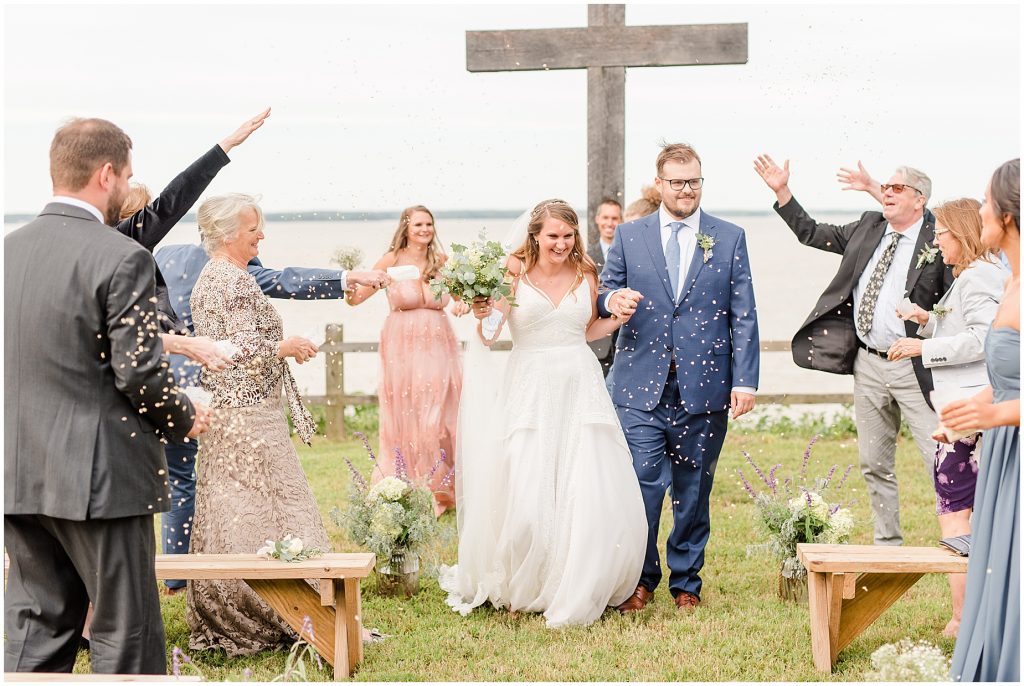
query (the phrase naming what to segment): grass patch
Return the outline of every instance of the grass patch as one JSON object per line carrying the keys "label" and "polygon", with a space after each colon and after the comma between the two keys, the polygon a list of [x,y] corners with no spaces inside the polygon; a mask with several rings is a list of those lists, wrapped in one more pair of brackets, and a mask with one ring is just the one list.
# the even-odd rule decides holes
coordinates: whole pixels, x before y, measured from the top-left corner
{"label": "grass patch", "polygon": [[[448,609],[435,579],[423,578],[419,595],[408,601],[379,597],[372,577],[363,585],[364,622],[392,636],[383,643],[368,646],[356,681],[740,681],[862,681],[870,671],[870,654],[881,645],[906,637],[931,641],[949,655],[955,642],[940,635],[951,611],[946,578],[928,574],[842,653],[831,678],[812,669],[808,608],[783,604],[775,597],[778,564],[773,558],[747,554],[747,545],[758,542],[753,507],[734,470],[745,465],[740,450],[747,450],[761,466],[782,462],[788,471],[797,471],[810,434],[737,431],[728,436],[720,459],[711,500],[712,528],[704,572],[703,606],[690,616],[677,613],[664,583],[656,591],[654,603],[639,615],[624,617],[610,611],[592,626],[549,630],[538,615],[510,616],[484,607],[464,618]],[[344,507],[350,477],[341,456],[347,456],[367,474],[370,463],[359,441],[331,442],[318,438],[310,448],[299,444],[298,450],[336,551],[356,550],[327,514],[333,506]],[[285,652],[228,660],[223,653],[189,653],[184,594],[161,598],[169,657],[173,645],[184,648],[209,680],[237,678],[248,668],[255,680],[269,680],[284,670]],[[932,545],[939,536],[930,475],[911,441],[901,438],[897,454],[904,536],[907,545]],[[827,436],[815,444],[809,474],[824,474],[831,464],[858,464],[856,438]],[[852,543],[870,543],[873,532],[864,484],[855,467],[844,489],[858,521]],[[442,562],[455,562],[457,545],[453,536],[441,546]],[[662,553],[672,519],[666,509],[661,526]],[[441,524],[455,529],[455,513],[445,513]],[[77,671],[88,671],[88,662],[81,653]],[[309,678],[329,680],[328,672],[312,672]]]}

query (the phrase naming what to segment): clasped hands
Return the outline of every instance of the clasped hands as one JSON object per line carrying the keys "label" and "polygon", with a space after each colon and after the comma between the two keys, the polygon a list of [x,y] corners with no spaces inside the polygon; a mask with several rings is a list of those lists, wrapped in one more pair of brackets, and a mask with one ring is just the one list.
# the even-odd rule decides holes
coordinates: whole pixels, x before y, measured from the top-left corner
{"label": "clasped hands", "polygon": [[348,271],[345,276],[347,289],[351,290],[358,286],[366,286],[377,290],[388,287],[392,282],[391,276],[385,270],[371,270],[367,271]]}
{"label": "clasped hands", "polygon": [[611,313],[613,317],[626,321],[635,313],[639,303],[643,299],[643,295],[639,292],[628,288],[622,288],[613,293],[608,300],[608,309]]}

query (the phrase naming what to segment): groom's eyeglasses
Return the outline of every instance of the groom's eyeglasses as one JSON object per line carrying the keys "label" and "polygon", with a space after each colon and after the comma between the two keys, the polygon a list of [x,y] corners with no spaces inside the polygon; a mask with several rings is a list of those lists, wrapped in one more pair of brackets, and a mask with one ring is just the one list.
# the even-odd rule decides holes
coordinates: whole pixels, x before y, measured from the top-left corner
{"label": "groom's eyeglasses", "polygon": [[882,184],[880,188],[882,193],[884,193],[891,188],[895,194],[901,194],[905,189],[909,189],[913,190],[919,194],[923,195],[923,193],[918,189],[907,184],[896,183],[894,184]]}
{"label": "groom's eyeglasses", "polygon": [[658,178],[668,183],[671,189],[675,191],[681,191],[688,185],[693,190],[698,190],[702,187],[703,181],[703,177],[688,179],[666,179],[659,176]]}

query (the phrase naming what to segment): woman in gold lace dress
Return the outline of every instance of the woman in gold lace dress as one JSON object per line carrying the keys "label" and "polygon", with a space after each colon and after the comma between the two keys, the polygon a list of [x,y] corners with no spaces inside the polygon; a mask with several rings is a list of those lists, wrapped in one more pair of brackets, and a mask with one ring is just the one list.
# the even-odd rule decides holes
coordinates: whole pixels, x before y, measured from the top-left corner
{"label": "woman in gold lace dress", "polygon": [[[268,539],[279,540],[289,533],[302,539],[305,545],[328,549],[329,539],[290,436],[281,401],[283,387],[297,433],[307,444],[316,427],[308,411],[304,408],[285,358],[291,357],[301,364],[318,353],[315,345],[302,337],[283,338],[282,320],[245,267],[257,255],[263,227],[263,215],[253,196],[231,194],[208,199],[199,207],[198,220],[204,248],[212,258],[199,276],[190,300],[196,335],[227,341],[237,348],[233,365],[222,371],[203,370],[203,385],[213,395],[211,428],[203,437],[198,458],[196,505],[190,553],[253,553]],[[287,644],[295,637],[285,622],[243,582],[228,580],[188,581],[187,614],[191,649],[223,648],[229,656],[249,654]]]}

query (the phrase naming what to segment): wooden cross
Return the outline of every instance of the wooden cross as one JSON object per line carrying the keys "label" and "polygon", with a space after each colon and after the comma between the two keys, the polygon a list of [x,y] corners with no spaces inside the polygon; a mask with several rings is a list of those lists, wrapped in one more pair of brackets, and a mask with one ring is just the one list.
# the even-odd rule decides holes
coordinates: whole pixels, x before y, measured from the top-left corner
{"label": "wooden cross", "polygon": [[623,202],[624,173],[625,67],[640,67],[730,64],[747,63],[747,27],[746,23],[666,26],[625,26],[625,5],[593,5],[588,5],[588,28],[482,31],[467,31],[467,71],[475,72],[564,69],[587,69],[588,84],[587,133],[587,163],[588,245],[598,240],[597,229],[593,221],[598,205],[603,198],[611,197]]}

